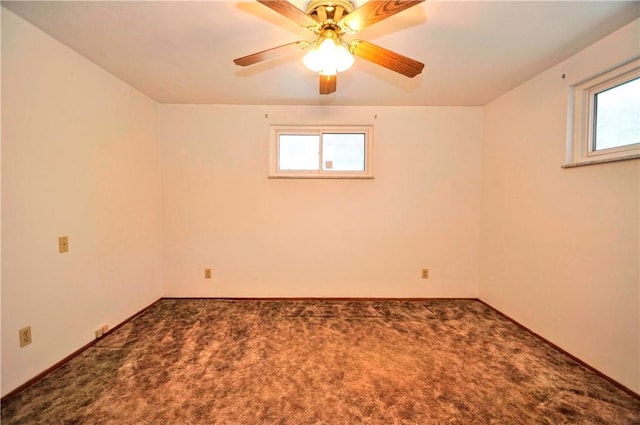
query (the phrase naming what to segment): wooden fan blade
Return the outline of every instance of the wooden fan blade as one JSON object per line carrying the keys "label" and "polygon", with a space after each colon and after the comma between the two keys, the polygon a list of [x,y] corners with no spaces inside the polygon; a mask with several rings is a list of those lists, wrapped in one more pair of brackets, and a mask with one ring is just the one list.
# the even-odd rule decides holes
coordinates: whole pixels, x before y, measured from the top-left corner
{"label": "wooden fan blade", "polygon": [[248,66],[260,62],[293,53],[298,50],[305,49],[309,46],[309,43],[305,41],[298,41],[279,46],[232,60],[236,65],[243,66]]}
{"label": "wooden fan blade", "polygon": [[288,18],[302,26],[308,28],[317,26],[318,23],[311,17],[288,1],[282,0],[256,0],[260,3],[270,8],[276,12]]}
{"label": "wooden fan blade", "polygon": [[387,68],[411,78],[421,73],[424,67],[423,63],[417,61],[397,53],[368,42],[360,40],[355,40],[349,43],[349,49],[352,54]]}
{"label": "wooden fan blade", "polygon": [[424,1],[425,0],[394,0],[390,1],[369,1],[346,16],[343,21],[352,31],[358,31],[373,24],[389,17]]}
{"label": "wooden fan blade", "polygon": [[321,95],[325,94],[329,94],[335,92],[337,87],[337,75],[325,75],[319,74],[319,92]]}

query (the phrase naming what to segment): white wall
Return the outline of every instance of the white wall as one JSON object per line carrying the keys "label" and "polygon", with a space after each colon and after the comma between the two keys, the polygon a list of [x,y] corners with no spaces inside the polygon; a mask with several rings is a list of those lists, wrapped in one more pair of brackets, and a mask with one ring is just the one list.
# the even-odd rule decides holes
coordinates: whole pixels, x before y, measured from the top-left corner
{"label": "white wall", "polygon": [[[3,8],[2,10],[2,246],[11,248],[2,251],[2,396],[92,340],[96,329],[104,324],[115,325],[161,297],[160,242],[160,176],[157,128],[157,104]],[[21,349],[18,345],[18,328],[32,326],[33,344]],[[58,254],[57,237],[69,235],[70,253]]]}
{"label": "white wall", "polygon": [[[408,108],[264,106],[196,106],[160,105],[160,134],[163,154],[164,272],[164,296],[284,297],[477,297],[482,108]],[[374,180],[318,180],[268,179],[269,124],[374,124]],[[213,280],[204,280],[203,268],[213,267]],[[420,269],[430,268],[430,280],[420,280]]]}
{"label": "white wall", "polygon": [[483,185],[480,298],[631,389],[640,393],[640,161],[636,160],[561,170],[565,155],[568,86],[640,55],[638,20],[627,26],[485,106],[483,154]]}

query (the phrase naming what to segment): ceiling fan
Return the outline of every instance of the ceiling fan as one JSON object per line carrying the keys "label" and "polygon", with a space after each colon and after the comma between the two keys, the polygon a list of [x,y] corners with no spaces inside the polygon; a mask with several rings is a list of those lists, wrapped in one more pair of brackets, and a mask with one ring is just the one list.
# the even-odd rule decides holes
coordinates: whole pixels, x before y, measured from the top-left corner
{"label": "ceiling fan", "polygon": [[337,87],[337,72],[341,72],[349,68],[353,62],[353,55],[372,62],[411,78],[421,73],[424,67],[423,63],[363,40],[354,40],[347,43],[342,39],[343,35],[352,35],[360,30],[417,4],[425,0],[399,0],[385,1],[371,0],[356,9],[349,0],[311,0],[305,13],[287,0],[256,0],[259,2],[316,34],[316,41],[297,41],[235,59],[234,64],[241,66],[248,66],[301,50],[310,49],[303,59],[306,66],[319,74],[319,94],[329,94],[335,92]]}

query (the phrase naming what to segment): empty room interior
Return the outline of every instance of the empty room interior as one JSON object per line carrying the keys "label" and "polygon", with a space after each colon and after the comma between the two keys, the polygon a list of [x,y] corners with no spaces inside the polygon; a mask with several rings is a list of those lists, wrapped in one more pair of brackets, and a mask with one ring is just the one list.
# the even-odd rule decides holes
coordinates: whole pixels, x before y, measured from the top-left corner
{"label": "empty room interior", "polygon": [[[2,423],[181,424],[640,424],[640,1],[337,1],[1,1],[1,369]],[[327,44],[347,61],[311,64]]]}

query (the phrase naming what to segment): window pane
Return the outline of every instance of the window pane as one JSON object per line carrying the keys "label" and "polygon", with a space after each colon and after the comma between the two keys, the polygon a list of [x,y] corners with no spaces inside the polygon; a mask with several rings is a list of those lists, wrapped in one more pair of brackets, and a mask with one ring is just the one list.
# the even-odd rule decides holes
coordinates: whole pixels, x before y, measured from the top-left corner
{"label": "window pane", "polygon": [[640,78],[628,82],[596,94],[595,99],[596,116],[594,149],[599,150],[635,144],[640,142]]}
{"label": "window pane", "polygon": [[279,142],[278,157],[278,168],[281,170],[295,170],[299,171],[312,170],[319,170],[319,135],[314,135],[279,134]]}
{"label": "window pane", "polygon": [[344,134],[332,133],[325,133],[323,136],[322,148],[323,154],[323,170],[328,171],[365,171],[365,133],[348,133]]}

